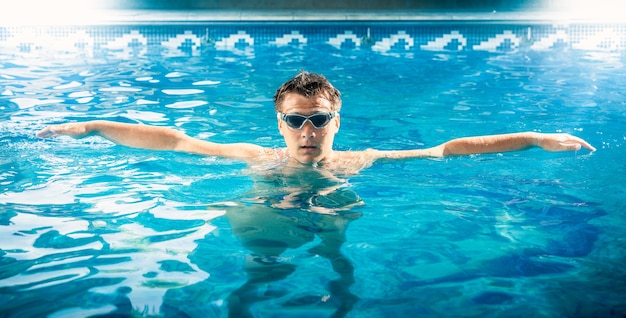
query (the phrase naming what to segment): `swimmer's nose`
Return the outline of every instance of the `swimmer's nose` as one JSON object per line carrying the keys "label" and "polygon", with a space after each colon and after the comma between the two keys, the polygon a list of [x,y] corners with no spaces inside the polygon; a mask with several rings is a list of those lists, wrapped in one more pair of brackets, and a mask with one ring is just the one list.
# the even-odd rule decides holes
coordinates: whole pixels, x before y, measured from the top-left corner
{"label": "swimmer's nose", "polygon": [[310,139],[315,137],[316,135],[315,130],[312,124],[308,121],[304,123],[304,125],[301,130],[301,135],[303,138]]}

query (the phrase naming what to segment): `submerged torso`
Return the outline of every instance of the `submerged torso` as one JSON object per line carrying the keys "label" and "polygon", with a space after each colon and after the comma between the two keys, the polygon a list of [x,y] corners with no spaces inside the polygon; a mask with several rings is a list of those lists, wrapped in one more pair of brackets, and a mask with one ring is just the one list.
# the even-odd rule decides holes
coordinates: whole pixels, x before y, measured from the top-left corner
{"label": "submerged torso", "polygon": [[288,248],[296,248],[313,240],[315,236],[332,236],[342,240],[348,221],[359,217],[359,214],[349,211],[355,206],[363,204],[361,199],[349,186],[346,180],[336,177],[323,167],[303,166],[284,164],[262,171],[253,171],[254,188],[242,198],[238,204],[227,209],[226,216],[234,233],[239,239],[253,254],[267,256],[277,256]]}

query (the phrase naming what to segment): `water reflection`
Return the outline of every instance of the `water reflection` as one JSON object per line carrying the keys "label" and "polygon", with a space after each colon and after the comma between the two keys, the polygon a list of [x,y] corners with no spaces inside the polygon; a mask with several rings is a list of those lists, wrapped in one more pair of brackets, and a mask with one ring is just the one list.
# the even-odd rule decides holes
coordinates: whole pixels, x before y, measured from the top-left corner
{"label": "water reflection", "polygon": [[[250,172],[254,182],[246,194],[234,193],[236,187],[251,181],[244,175],[212,172],[212,179],[200,172],[197,180],[173,189],[165,185],[182,183],[181,179],[153,172],[175,170],[157,161],[145,160],[123,166],[118,175],[79,176],[28,190],[0,195],[5,211],[0,210],[0,237],[3,243],[0,258],[0,299],[11,299],[1,306],[8,315],[43,316],[104,316],[157,315],[165,317],[235,317],[281,315],[345,316],[351,312],[375,311],[382,316],[392,316],[386,310],[398,310],[410,315],[416,306],[431,306],[435,312],[453,305],[459,298],[450,298],[446,290],[462,288],[479,280],[505,282],[511,286],[533,279],[547,279],[577,272],[573,260],[590,256],[602,231],[588,222],[606,214],[595,203],[557,193],[551,182],[540,184],[520,179],[473,184],[466,179],[459,185],[446,176],[416,183],[411,191],[404,188],[417,174],[392,165],[376,174],[388,178],[392,171],[404,171],[406,180],[395,175],[392,185],[381,178],[369,185],[367,201],[381,213],[370,213],[358,222],[359,230],[350,234],[350,243],[358,242],[359,234],[368,248],[350,247],[351,258],[342,253],[348,227],[360,216],[362,202],[349,183],[322,169],[281,167]],[[488,287],[465,295],[475,312],[479,306],[517,306],[519,298],[514,289]],[[54,193],[72,192],[60,200],[74,204],[43,205],[46,200],[39,190],[54,188]],[[228,187],[220,181],[245,177],[246,181]],[[392,207],[376,199],[385,194],[395,203]],[[205,205],[228,196],[230,192],[235,201]],[[186,169],[202,170],[192,164],[176,172],[188,176]],[[35,203],[22,202],[34,192],[39,196]],[[423,295],[429,291],[437,294],[425,301]],[[101,169],[106,172],[112,165],[110,160]],[[31,305],[50,293],[46,301]],[[373,274],[384,270],[384,279]],[[362,272],[355,278],[355,266]],[[524,193],[525,186],[534,189]]]}
{"label": "water reflection", "polygon": [[[559,309],[619,303],[614,313],[623,313],[624,287],[614,281],[624,281],[619,260],[624,258],[620,215],[623,191],[623,164],[615,156],[623,143],[623,95],[618,78],[624,74],[621,55],[599,53],[525,54],[474,56],[448,55],[407,66],[406,59],[374,59],[365,52],[319,56],[309,53],[309,66],[332,59],[342,67],[328,71],[365,112],[351,114],[357,125],[346,125],[341,146],[383,145],[390,148],[434,142],[450,129],[439,126],[451,119],[463,120],[453,135],[476,134],[500,121],[535,129],[572,129],[591,134],[603,150],[587,158],[553,160],[554,164],[537,165],[536,152],[502,158],[488,157],[459,161],[416,164],[411,172],[394,165],[370,175],[363,195],[372,209],[359,209],[361,201],[346,182],[317,169],[290,171],[289,167],[256,173],[254,189],[242,197],[239,169],[210,159],[124,150],[99,141],[34,141],[34,130],[44,122],[84,120],[95,116],[175,126],[208,140],[218,131],[231,141],[249,140],[273,146],[273,128],[262,107],[272,99],[266,94],[277,74],[300,67],[270,55],[239,59],[257,51],[209,52],[206,58],[118,61],[99,58],[85,66],[59,59],[33,59],[3,63],[5,79],[0,172],[0,316],[124,316],[136,313],[169,317],[208,317],[250,314],[260,316],[271,310],[306,311],[321,310],[341,317],[361,298],[352,315],[389,316],[417,315],[425,307],[431,315],[488,312],[474,304],[527,309],[527,304]],[[163,89],[197,88],[199,82],[211,97],[211,107],[192,107],[198,103],[163,93]],[[407,116],[389,120],[390,107],[377,107],[392,98]],[[236,197],[236,204],[205,207],[207,203]],[[359,230],[350,232],[348,258],[342,252],[348,226]],[[598,201],[610,213],[603,213],[600,206],[579,207],[580,202]],[[545,296],[541,281],[559,284]],[[551,193],[570,192],[581,198],[565,198]],[[215,219],[210,210],[222,210],[225,216]],[[420,81],[415,70],[433,75]],[[536,184],[536,180],[555,180],[554,185]],[[488,173],[476,168],[487,161]],[[486,288],[474,288],[484,282],[494,282]],[[505,183],[495,180],[501,169]],[[467,185],[474,178],[482,179],[477,185]],[[517,192],[528,185],[533,190]],[[364,74],[362,61],[369,63]]]}

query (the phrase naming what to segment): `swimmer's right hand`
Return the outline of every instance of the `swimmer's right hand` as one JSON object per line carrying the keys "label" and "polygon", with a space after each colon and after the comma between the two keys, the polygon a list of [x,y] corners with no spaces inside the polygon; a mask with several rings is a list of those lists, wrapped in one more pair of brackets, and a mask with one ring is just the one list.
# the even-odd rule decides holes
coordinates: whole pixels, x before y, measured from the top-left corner
{"label": "swimmer's right hand", "polygon": [[36,136],[40,138],[50,138],[65,135],[75,138],[81,138],[85,137],[91,133],[86,123],[80,122],[78,123],[71,123],[56,125],[52,125],[45,128],[36,133]]}

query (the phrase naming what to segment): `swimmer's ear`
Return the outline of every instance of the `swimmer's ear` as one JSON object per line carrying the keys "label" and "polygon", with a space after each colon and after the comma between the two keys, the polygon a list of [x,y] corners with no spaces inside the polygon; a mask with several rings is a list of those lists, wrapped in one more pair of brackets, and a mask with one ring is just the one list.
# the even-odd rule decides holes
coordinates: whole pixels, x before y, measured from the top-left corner
{"label": "swimmer's ear", "polygon": [[336,131],[338,131],[340,127],[340,115],[338,112],[337,114],[334,119],[335,119],[335,123]]}

